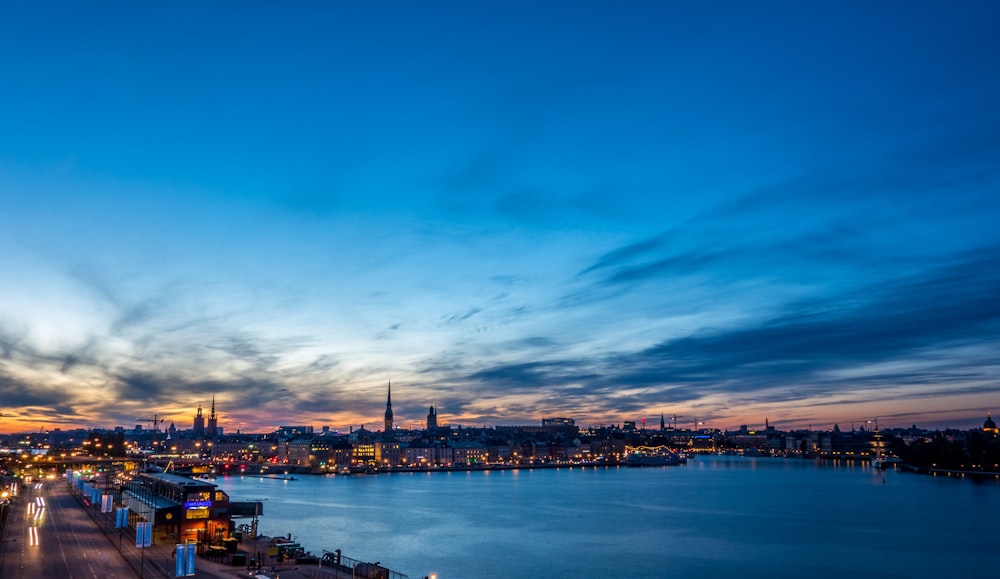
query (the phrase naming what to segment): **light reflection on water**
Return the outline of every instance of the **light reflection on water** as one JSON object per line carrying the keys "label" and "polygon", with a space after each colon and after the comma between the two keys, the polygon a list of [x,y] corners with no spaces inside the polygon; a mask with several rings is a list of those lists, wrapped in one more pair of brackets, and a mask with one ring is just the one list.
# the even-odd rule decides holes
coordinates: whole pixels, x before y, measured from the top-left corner
{"label": "light reflection on water", "polygon": [[221,478],[216,481],[235,500],[266,500],[260,530],[271,535],[291,534],[310,551],[341,549],[347,557],[380,562],[415,579],[436,571],[441,579],[520,577],[712,577],[730,574],[767,574],[769,578],[878,573],[880,577],[967,576],[998,565],[997,523],[1000,516],[1000,484],[894,472],[879,473],[862,464],[825,464],[795,459],[747,459],[736,457],[701,457],[681,467],[642,468],[570,468],[549,470],[394,474],[373,476],[299,477],[294,482],[261,478]]}

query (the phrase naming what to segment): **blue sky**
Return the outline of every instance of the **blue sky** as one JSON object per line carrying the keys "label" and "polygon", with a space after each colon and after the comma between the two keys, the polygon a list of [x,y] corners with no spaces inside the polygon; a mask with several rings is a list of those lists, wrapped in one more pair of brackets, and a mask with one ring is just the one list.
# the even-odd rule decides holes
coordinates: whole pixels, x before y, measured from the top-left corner
{"label": "blue sky", "polygon": [[0,390],[1,429],[134,425],[136,417],[157,413],[185,429],[215,394],[224,428],[261,430],[286,423],[378,426],[390,378],[398,424],[418,424],[433,403],[445,422],[471,425],[533,423],[543,416],[572,416],[585,425],[677,414],[719,428],[762,423],[822,427],[874,418],[893,424],[973,426],[1000,400],[1000,74],[999,10],[993,2],[852,2],[836,5],[790,2],[488,2],[238,3],[9,5],[0,18]]}

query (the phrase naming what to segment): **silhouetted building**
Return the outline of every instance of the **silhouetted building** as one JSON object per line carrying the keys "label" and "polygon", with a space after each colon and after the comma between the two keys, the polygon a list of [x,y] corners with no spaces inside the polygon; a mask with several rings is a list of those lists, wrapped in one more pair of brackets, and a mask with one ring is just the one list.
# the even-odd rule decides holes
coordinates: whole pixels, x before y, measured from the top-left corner
{"label": "silhouetted building", "polygon": [[983,426],[983,432],[986,433],[996,435],[1000,433],[1000,429],[998,429],[997,425],[993,420],[989,411],[987,418]]}
{"label": "silhouetted building", "polygon": [[203,415],[202,407],[199,405],[197,409],[196,417],[195,417],[193,425],[192,432],[195,437],[203,437],[205,434],[205,419]]}
{"label": "silhouetted building", "polygon": [[207,431],[207,437],[217,437],[219,433],[218,430],[217,418],[215,406],[215,399],[213,394],[210,416],[208,420]]}
{"label": "silhouetted building", "polygon": [[427,421],[426,430],[431,431],[438,429],[437,415],[434,405],[429,408],[429,412],[427,416]]}
{"label": "silhouetted building", "polygon": [[393,427],[393,413],[391,403],[391,381],[388,386],[386,408],[384,416],[384,434],[391,434]]}

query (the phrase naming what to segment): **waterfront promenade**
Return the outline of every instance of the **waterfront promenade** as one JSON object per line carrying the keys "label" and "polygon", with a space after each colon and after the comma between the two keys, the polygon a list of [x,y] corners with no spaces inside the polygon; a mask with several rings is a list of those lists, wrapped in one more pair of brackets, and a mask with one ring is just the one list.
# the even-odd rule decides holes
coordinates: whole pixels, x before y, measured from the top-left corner
{"label": "waterfront promenade", "polygon": [[[121,531],[113,528],[113,520],[109,520],[95,508],[85,506],[73,496],[64,480],[56,479],[24,486],[12,506],[0,549],[0,577],[7,579],[34,579],[43,578],[94,579],[175,578],[174,545],[159,544],[143,549],[135,547],[133,529]],[[331,569],[265,560],[258,575],[274,579],[349,579],[352,575]],[[246,567],[234,566],[198,556],[193,577],[205,579],[242,579],[254,576]],[[242,551],[253,551],[254,545],[249,541],[240,545]]]}

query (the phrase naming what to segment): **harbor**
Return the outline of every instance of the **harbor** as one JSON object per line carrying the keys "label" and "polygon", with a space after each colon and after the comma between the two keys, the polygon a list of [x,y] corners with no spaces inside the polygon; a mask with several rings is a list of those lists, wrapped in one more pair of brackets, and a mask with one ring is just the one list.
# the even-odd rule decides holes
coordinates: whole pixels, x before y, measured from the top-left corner
{"label": "harbor", "polygon": [[[850,573],[852,560],[817,559],[815,554],[842,549],[870,559],[872,569],[887,576],[928,576],[952,568],[959,577],[989,564],[993,522],[976,514],[1000,508],[999,480],[976,483],[956,477],[918,475],[893,468],[875,469],[867,461],[701,455],[683,465],[635,468],[567,466],[546,469],[387,473],[376,476],[316,476],[289,482],[233,477],[219,479],[219,486],[234,497],[265,498],[267,514],[259,521],[264,534],[292,533],[296,542],[315,552],[336,549],[404,571],[414,578],[436,572],[439,577],[538,578],[557,576],[596,577],[662,577],[668,568],[671,576],[709,577],[752,572],[781,577]],[[857,512],[880,504],[890,516],[872,520],[856,516]],[[941,535],[938,528],[967,528],[960,536]],[[873,557],[884,549],[893,553],[893,557]],[[950,553],[948,562],[936,555],[940,552]],[[805,531],[823,527],[823,534]]]}

